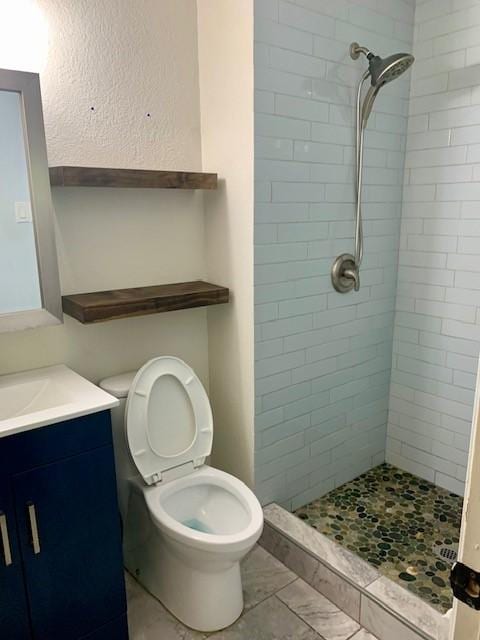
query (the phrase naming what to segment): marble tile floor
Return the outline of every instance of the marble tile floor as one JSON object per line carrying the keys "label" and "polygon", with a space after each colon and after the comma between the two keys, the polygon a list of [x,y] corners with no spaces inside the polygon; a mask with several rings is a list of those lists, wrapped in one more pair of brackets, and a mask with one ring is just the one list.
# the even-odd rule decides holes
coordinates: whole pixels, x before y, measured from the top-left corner
{"label": "marble tile floor", "polygon": [[384,575],[422,599],[442,614],[452,607],[452,595],[449,583],[450,563],[437,555],[435,550],[442,545],[452,549],[458,544],[462,512],[462,498],[388,464],[382,464],[311,503],[296,510],[296,515],[319,532],[356,554]]}
{"label": "marble tile floor", "polygon": [[243,562],[242,571],[245,601],[245,612],[231,627],[211,634],[205,634],[191,630],[177,620],[154,598],[147,593],[130,575],[126,575],[130,640],[201,640],[208,637],[214,640],[375,640],[377,639],[331,602],[307,584],[261,547],[256,546]]}

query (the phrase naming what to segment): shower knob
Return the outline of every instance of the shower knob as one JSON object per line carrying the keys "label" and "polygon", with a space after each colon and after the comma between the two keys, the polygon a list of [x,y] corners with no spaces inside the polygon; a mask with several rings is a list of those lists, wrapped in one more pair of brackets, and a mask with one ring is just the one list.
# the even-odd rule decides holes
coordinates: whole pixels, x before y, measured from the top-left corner
{"label": "shower knob", "polygon": [[332,265],[331,276],[333,287],[340,293],[347,293],[354,289],[358,291],[360,287],[360,281],[358,269],[356,265],[354,256],[347,253],[337,257]]}

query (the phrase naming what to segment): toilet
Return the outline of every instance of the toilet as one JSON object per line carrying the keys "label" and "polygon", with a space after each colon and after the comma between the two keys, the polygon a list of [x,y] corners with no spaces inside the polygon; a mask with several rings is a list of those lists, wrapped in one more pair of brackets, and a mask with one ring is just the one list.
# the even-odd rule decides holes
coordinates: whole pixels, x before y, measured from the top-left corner
{"label": "toilet", "polygon": [[241,614],[244,607],[239,563],[257,541],[263,528],[263,513],[257,498],[245,484],[231,475],[207,465],[205,461],[212,449],[213,423],[211,408],[205,389],[193,370],[183,361],[174,357],[158,357],[149,361],[137,372],[126,373],[103,380],[99,386],[120,399],[120,405],[112,410],[112,425],[116,463],[119,504],[123,527],[123,545],[125,566],[149,592],[161,601],[169,611],[187,626],[203,632],[215,631],[231,625]]}

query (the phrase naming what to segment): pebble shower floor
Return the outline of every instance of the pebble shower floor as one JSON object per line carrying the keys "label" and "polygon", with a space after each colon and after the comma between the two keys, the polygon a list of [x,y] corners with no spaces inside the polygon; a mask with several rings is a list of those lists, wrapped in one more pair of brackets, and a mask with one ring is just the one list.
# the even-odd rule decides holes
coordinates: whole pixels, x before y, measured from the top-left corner
{"label": "pebble shower floor", "polygon": [[376,567],[381,573],[413,592],[441,612],[447,611],[452,605],[452,596],[449,584],[450,563],[440,558],[437,552],[440,546],[453,547],[458,544],[462,511],[462,498],[388,464],[382,464],[309,504],[296,510],[295,514],[320,532],[352,551]]}

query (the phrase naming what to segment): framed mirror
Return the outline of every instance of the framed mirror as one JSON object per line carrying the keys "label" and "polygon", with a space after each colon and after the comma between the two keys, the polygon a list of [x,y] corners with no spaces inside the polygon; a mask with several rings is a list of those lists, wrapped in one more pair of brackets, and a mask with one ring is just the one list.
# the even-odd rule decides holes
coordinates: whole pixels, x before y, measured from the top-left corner
{"label": "framed mirror", "polygon": [[61,323],[63,318],[53,219],[53,213],[39,79],[37,74],[0,69],[0,332],[16,330]]}

